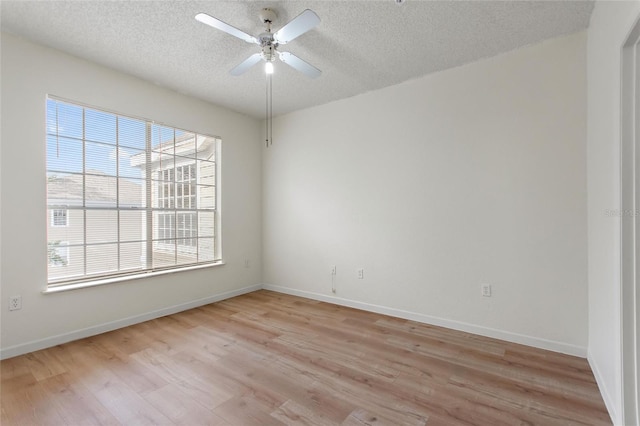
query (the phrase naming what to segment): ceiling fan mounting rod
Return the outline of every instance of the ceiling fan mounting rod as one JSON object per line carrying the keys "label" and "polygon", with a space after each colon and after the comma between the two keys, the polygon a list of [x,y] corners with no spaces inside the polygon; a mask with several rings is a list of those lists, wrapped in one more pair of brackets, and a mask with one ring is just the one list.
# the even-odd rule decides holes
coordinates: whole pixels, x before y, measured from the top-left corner
{"label": "ceiling fan mounting rod", "polygon": [[258,40],[260,44],[262,47],[270,45],[274,45],[277,46],[278,44],[275,40],[273,34],[269,32],[264,32],[266,33],[263,33],[258,36]]}
{"label": "ceiling fan mounting rod", "polygon": [[269,62],[273,61],[275,49],[277,48],[278,44],[274,39],[274,35],[272,33],[271,27],[277,16],[276,12],[269,8],[263,8],[259,15],[261,22],[267,26],[266,31],[258,36],[258,39],[262,48],[263,58]]}

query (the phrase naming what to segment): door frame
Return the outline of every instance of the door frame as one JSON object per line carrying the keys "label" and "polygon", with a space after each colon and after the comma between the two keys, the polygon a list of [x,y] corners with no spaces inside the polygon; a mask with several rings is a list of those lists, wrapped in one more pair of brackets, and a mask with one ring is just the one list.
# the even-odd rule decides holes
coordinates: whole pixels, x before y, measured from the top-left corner
{"label": "door frame", "polygon": [[620,205],[621,281],[620,303],[621,313],[621,370],[622,416],[624,424],[635,425],[640,424],[640,409],[638,400],[640,396],[640,351],[639,347],[640,333],[640,292],[637,287],[640,280],[640,268],[638,260],[640,253],[640,16],[622,47],[621,112],[620,186]]}

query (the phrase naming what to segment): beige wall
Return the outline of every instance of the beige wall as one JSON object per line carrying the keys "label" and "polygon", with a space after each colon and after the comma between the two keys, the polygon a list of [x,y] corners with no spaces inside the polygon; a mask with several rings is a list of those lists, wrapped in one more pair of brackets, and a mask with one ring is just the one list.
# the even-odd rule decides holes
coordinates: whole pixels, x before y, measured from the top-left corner
{"label": "beige wall", "polygon": [[[2,202],[0,287],[2,300],[14,295],[22,295],[22,310],[9,312],[6,303],[0,303],[1,343],[3,357],[118,326],[163,312],[245,289],[261,283],[261,142],[259,121],[171,91],[155,85],[39,45],[2,32],[1,59],[1,139],[2,161],[0,170]],[[47,285],[46,202],[45,101],[48,94],[132,116],[149,118],[172,126],[221,137],[221,182],[223,186],[221,193],[223,266],[140,279],[133,281],[53,294],[42,294]],[[251,268],[245,268],[245,260],[249,260]]]}
{"label": "beige wall", "polygon": [[[509,53],[358,96],[278,117],[274,122],[274,145],[264,150],[264,200],[264,281],[280,290],[343,303],[584,356],[587,348],[586,133],[586,36],[584,32],[513,51]],[[492,298],[481,297],[481,283],[492,284]],[[331,266],[337,265],[336,294],[332,293]],[[357,279],[358,268],[364,268],[364,279]]]}

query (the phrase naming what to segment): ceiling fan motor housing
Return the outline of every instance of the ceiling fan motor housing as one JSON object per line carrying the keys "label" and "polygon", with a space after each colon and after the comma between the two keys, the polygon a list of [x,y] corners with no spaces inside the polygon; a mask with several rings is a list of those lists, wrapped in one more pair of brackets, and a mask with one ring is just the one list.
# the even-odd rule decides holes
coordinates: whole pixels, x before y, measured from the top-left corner
{"label": "ceiling fan motor housing", "polygon": [[263,45],[262,50],[262,56],[265,61],[270,62],[274,61],[275,57],[277,44],[266,44],[268,45]]}
{"label": "ceiling fan motor housing", "polygon": [[258,36],[258,39],[262,48],[262,56],[264,60],[268,62],[272,62],[275,58],[275,54],[278,46],[278,43],[274,41],[273,33],[267,32]]}
{"label": "ceiling fan motor housing", "polygon": [[261,46],[276,45],[278,44],[275,42],[273,34],[269,32],[265,32],[265,33],[260,34],[257,38],[260,43]]}

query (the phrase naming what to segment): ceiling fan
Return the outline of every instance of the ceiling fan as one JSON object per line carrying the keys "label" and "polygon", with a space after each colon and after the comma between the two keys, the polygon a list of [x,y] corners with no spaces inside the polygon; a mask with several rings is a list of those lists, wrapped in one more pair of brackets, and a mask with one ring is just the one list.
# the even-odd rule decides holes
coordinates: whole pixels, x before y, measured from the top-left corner
{"label": "ceiling fan", "polygon": [[272,9],[266,8],[261,10],[259,17],[262,23],[266,25],[266,31],[255,37],[248,34],[243,31],[205,13],[200,13],[195,16],[196,20],[212,27],[218,29],[247,42],[261,46],[261,52],[253,54],[230,71],[232,75],[237,76],[244,73],[261,60],[265,61],[265,71],[268,75],[273,73],[273,61],[277,57],[286,64],[312,78],[318,78],[322,72],[317,68],[289,52],[278,51],[278,47],[288,43],[315,27],[321,21],[316,13],[308,8],[273,34],[270,27],[278,16]]}

